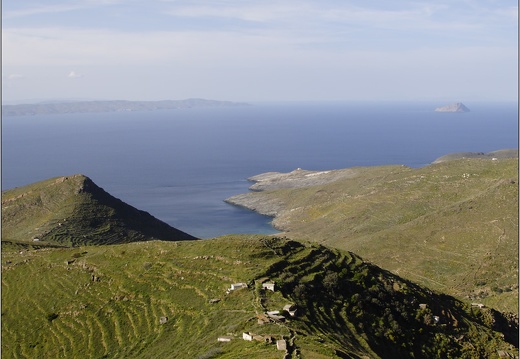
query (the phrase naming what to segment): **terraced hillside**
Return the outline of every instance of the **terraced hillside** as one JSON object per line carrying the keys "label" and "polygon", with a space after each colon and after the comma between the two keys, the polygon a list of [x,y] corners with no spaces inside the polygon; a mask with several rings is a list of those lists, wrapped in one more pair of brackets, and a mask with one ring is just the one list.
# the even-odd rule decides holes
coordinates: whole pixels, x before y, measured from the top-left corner
{"label": "terraced hillside", "polygon": [[130,206],[106,192],[83,174],[65,177],[59,177],[2,192],[2,241],[36,242],[40,244],[78,245],[93,244],[111,244],[154,239],[169,240],[177,240],[194,239],[194,237],[172,227],[147,213]]}
{"label": "terraced hillside", "polygon": [[228,201],[275,217],[272,224],[291,238],[311,240],[354,252],[382,267],[411,280],[469,301],[478,301],[502,310],[518,312],[518,158],[462,158],[413,169],[403,166],[358,167],[345,170],[319,172],[299,170],[286,174],[269,173],[252,178],[254,192],[232,197]]}
{"label": "terraced hillside", "polygon": [[[2,356],[16,358],[281,358],[492,358],[507,355],[518,356],[518,321],[488,308],[473,307],[448,296],[434,293],[368,263],[352,253],[330,249],[321,245],[262,236],[229,236],[210,240],[173,242],[153,241],[104,246],[87,246],[75,248],[46,248],[3,242],[2,251]],[[230,290],[232,283],[247,283],[247,288]],[[274,292],[263,288],[264,284],[274,284]],[[253,341],[243,340],[243,333],[251,334]]]}

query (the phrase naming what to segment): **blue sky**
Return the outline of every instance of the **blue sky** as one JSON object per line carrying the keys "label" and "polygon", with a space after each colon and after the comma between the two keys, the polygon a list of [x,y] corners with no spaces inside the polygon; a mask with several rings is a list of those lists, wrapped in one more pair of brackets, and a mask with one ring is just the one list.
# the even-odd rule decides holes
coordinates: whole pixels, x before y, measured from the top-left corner
{"label": "blue sky", "polygon": [[242,101],[347,100],[516,101],[518,94],[518,1],[505,0],[371,1],[325,0],[249,1],[245,0],[195,1],[173,0],[85,0],[52,1],[2,0],[2,85],[4,102],[56,99],[108,99],[147,100],[178,99],[194,97]]}

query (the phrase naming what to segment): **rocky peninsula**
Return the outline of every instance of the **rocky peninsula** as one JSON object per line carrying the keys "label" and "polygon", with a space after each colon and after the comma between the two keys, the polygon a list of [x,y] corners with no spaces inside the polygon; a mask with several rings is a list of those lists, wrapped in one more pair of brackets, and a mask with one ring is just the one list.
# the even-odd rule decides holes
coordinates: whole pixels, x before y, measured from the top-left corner
{"label": "rocky peninsula", "polygon": [[[324,185],[343,179],[354,178],[359,172],[352,168],[339,170],[321,171],[311,171],[298,168],[293,171],[288,173],[274,172],[269,172],[253,176],[246,180],[255,183],[248,188],[253,192],[236,195],[225,200],[226,203],[246,208],[267,216],[276,217],[285,207],[284,201],[277,197],[273,197],[258,195],[258,192],[267,193],[265,192],[287,189],[293,189]],[[282,225],[275,223],[279,220],[272,222],[273,227],[277,229],[283,229]]]}

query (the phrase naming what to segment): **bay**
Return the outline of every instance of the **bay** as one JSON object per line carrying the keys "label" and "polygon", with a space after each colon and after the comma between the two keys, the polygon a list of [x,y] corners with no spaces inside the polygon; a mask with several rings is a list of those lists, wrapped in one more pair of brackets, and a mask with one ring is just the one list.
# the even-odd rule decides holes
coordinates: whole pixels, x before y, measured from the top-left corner
{"label": "bay", "polygon": [[175,227],[198,237],[207,238],[230,233],[273,233],[269,218],[226,204],[223,199],[247,191],[249,184],[246,178],[267,171],[287,172],[295,169],[324,170],[390,164],[402,164],[413,167],[425,166],[442,155],[455,152],[484,152],[518,147],[518,109],[516,103],[466,103],[471,113],[440,113],[432,111],[439,103],[331,103],[259,103],[248,107],[202,108],[151,111],[6,117],[2,118],[2,190],[53,177],[83,173],[113,195],[138,208],[146,211]]}

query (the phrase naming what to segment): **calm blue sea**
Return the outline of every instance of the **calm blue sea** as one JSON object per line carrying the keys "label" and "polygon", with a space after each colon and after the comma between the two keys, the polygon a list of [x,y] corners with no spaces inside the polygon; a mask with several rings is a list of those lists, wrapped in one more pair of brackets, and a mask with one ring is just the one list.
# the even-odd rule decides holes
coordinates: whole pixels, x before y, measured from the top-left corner
{"label": "calm blue sea", "polygon": [[231,233],[273,233],[269,218],[223,203],[224,198],[247,191],[249,184],[245,178],[267,171],[290,171],[295,169],[322,170],[388,164],[402,164],[414,167],[423,166],[448,153],[466,151],[487,152],[500,149],[518,147],[518,108],[516,103],[465,103],[472,111],[468,113],[437,113],[432,110],[443,103],[301,103],[255,104],[249,107],[169,110],[146,112],[133,112],[6,117],[2,118],[2,190],[53,177],[82,173],[113,195],[192,235],[205,238]]}

